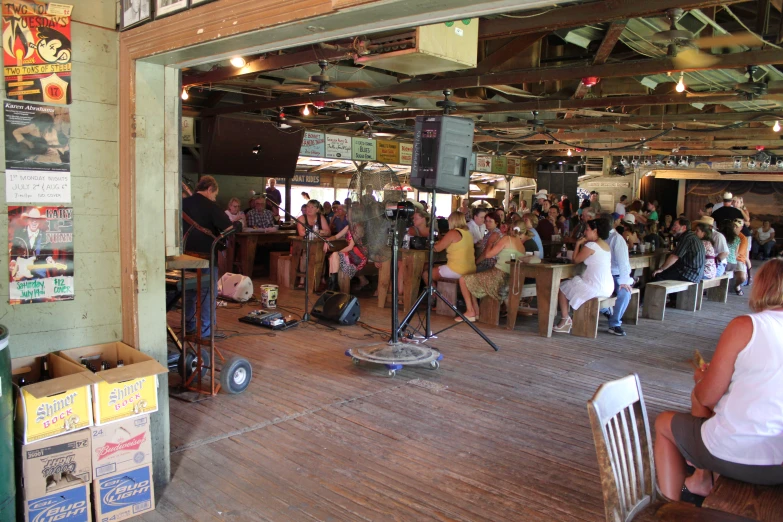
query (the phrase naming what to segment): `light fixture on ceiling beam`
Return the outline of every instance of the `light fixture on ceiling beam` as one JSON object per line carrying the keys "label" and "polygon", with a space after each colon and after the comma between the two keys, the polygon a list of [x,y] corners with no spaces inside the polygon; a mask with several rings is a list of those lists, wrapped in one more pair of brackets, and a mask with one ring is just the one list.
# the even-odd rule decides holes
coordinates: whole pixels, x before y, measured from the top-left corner
{"label": "light fixture on ceiling beam", "polygon": [[235,56],[230,59],[230,61],[231,65],[237,68],[241,68],[245,66],[246,65],[246,61],[243,57],[239,56]]}
{"label": "light fixture on ceiling beam", "polygon": [[182,100],[186,100],[190,97],[189,96],[187,88],[183,87],[181,94],[181,98]]}
{"label": "light fixture on ceiling beam", "polygon": [[301,110],[301,114],[304,116],[309,116],[311,112],[309,108],[309,105],[305,104]]}
{"label": "light fixture on ceiling beam", "polygon": [[573,154],[571,149],[569,148],[567,151],[567,156],[572,156],[572,154]]}
{"label": "light fixture on ceiling beam", "polygon": [[773,127],[773,131],[776,132],[780,132],[781,128],[781,126],[778,120],[776,120],[774,125]]}
{"label": "light fixture on ceiling beam", "polygon": [[685,91],[686,87],[684,83],[684,73],[681,73],[680,76],[679,80],[675,88],[676,91],[681,93]]}
{"label": "light fixture on ceiling beam", "polygon": [[589,76],[591,77],[586,77],[581,80],[583,85],[586,87],[590,88],[594,86],[598,83],[600,82],[600,78],[596,76]]}

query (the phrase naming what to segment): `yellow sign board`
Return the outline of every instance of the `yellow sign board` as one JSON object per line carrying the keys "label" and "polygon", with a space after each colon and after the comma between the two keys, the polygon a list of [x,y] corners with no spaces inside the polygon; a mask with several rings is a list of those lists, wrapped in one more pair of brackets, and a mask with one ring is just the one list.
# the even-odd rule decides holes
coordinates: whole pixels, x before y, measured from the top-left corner
{"label": "yellow sign board", "polygon": [[400,159],[400,143],[393,141],[377,140],[377,160],[384,163],[391,164],[398,164]]}
{"label": "yellow sign board", "polygon": [[101,425],[130,417],[158,411],[157,389],[158,376],[151,375],[117,383],[99,382],[93,385],[96,425]]}

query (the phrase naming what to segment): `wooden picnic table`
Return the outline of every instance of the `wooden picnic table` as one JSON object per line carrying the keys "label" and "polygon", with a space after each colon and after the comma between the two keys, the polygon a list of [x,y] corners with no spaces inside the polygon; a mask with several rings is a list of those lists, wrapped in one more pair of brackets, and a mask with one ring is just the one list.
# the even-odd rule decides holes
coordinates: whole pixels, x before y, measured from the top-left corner
{"label": "wooden picnic table", "polygon": [[[246,229],[234,235],[235,241],[230,241],[226,253],[227,258],[232,264],[238,254],[239,257],[240,271],[242,275],[249,277],[253,276],[257,246],[260,244],[287,243],[290,236],[295,235],[298,231],[294,228],[274,231],[265,231],[261,229]],[[234,266],[228,266],[227,269],[230,272]]]}
{"label": "wooden picnic table", "polygon": [[[524,278],[533,278],[536,282],[536,289],[539,329],[539,335],[543,337],[551,337],[555,317],[557,313],[558,303],[557,298],[561,280],[571,278],[582,273],[584,269],[584,264],[542,262],[538,264],[523,264],[516,270],[512,268],[509,282],[510,288],[522,288],[524,284]],[[629,256],[632,270],[640,268],[654,270],[664,262],[667,252],[660,248],[657,252]],[[516,295],[509,291],[508,313],[506,329],[513,329],[516,321],[516,311],[518,310],[521,293]]]}
{"label": "wooden picnic table", "polygon": [[[315,293],[320,285],[325,260],[324,243],[320,239],[307,240],[303,237],[296,235],[289,235],[288,239],[291,243],[291,256],[289,284],[289,288],[293,289],[296,288],[299,277],[303,277],[299,271],[299,260],[305,249],[306,243],[310,242],[310,250],[309,271],[308,275],[310,286],[310,291]],[[332,253],[338,251],[346,247],[348,243],[345,239],[331,241],[333,248],[329,249]]]}

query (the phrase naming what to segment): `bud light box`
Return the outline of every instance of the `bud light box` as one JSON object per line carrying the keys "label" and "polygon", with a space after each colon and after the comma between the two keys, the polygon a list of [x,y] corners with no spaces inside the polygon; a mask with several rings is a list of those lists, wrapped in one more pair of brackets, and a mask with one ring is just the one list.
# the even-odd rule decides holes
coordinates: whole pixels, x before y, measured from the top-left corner
{"label": "bud light box", "polygon": [[58,491],[37,499],[25,501],[25,522],[91,522],[91,511],[89,491],[89,483],[64,490]]}
{"label": "bud light box", "polygon": [[[91,386],[98,380],[93,374],[84,372],[82,367],[54,354],[49,354],[43,357],[26,357],[12,360],[12,373],[15,386],[17,401],[15,428],[17,437],[25,444],[43,440],[94,425],[91,395]],[[17,386],[22,378],[28,384]]]}
{"label": "bud light box", "polygon": [[94,498],[96,522],[118,522],[155,509],[154,493],[151,464],[136,469],[116,474],[112,476],[99,478],[94,481]]}
{"label": "bud light box", "polygon": [[92,480],[91,437],[90,430],[84,429],[42,441],[22,446],[18,448],[21,464],[22,488],[25,501],[42,498],[58,491],[72,488],[81,485],[90,485]]}
{"label": "bud light box", "polygon": [[77,364],[81,361],[96,360],[106,365],[107,369],[96,372],[97,381],[93,386],[93,404],[95,425],[103,425],[131,417],[145,415],[158,410],[157,392],[158,388],[158,374],[167,373],[168,370],[151,357],[121,342],[105,344],[66,350],[57,354]]}
{"label": "bud light box", "polygon": [[139,416],[102,426],[97,426],[90,429],[92,444],[92,472],[95,479],[140,467],[152,463],[152,448],[150,430],[150,415]]}

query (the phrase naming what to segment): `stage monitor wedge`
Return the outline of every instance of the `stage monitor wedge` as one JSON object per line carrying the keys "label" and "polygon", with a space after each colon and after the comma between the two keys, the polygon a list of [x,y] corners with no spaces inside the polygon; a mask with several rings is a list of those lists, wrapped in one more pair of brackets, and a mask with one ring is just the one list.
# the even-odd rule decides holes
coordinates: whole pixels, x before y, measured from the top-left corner
{"label": "stage monitor wedge", "polygon": [[341,325],[353,325],[359,320],[360,314],[360,308],[358,300],[355,296],[343,293],[331,291],[327,291],[323,293],[315,304],[311,312],[312,316],[325,321],[337,323]]}
{"label": "stage monitor wedge", "polygon": [[461,195],[468,193],[470,182],[470,168],[474,131],[474,123],[472,119],[452,116],[417,116],[416,119],[410,183],[412,187],[422,191],[433,191]]}

